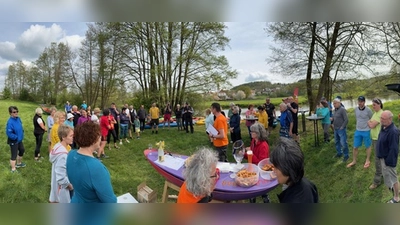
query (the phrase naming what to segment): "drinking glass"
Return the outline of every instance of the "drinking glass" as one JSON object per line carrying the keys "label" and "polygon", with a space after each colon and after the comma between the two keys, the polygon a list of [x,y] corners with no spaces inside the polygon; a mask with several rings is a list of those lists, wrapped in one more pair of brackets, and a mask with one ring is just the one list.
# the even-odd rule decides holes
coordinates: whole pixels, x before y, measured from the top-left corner
{"label": "drinking glass", "polygon": [[233,155],[237,163],[236,167],[238,168],[242,167],[241,160],[242,162],[244,155],[245,151],[244,142],[242,140],[238,140],[234,142],[232,148],[233,146]]}

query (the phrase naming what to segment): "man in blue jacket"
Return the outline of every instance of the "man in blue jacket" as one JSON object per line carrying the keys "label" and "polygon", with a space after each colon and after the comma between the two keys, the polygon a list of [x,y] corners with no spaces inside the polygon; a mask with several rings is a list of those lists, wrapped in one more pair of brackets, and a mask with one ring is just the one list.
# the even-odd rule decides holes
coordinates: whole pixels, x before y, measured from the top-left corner
{"label": "man in blue jacket", "polygon": [[11,152],[10,164],[11,168],[11,172],[16,172],[16,168],[24,167],[27,165],[21,161],[25,151],[24,146],[22,141],[24,137],[24,132],[21,120],[18,115],[18,108],[15,106],[10,106],[9,109],[10,118],[7,122],[6,129],[6,133],[8,138],[7,142],[10,146]]}
{"label": "man in blue jacket", "polygon": [[399,149],[399,131],[396,127],[392,121],[393,119],[393,115],[390,111],[386,110],[382,112],[380,119],[381,125],[381,130],[379,134],[376,147],[377,149],[377,156],[380,160],[382,167],[382,172],[385,184],[393,193],[393,198],[387,202],[389,203],[397,203],[400,201],[399,196],[399,190],[397,173],[396,169],[398,157]]}

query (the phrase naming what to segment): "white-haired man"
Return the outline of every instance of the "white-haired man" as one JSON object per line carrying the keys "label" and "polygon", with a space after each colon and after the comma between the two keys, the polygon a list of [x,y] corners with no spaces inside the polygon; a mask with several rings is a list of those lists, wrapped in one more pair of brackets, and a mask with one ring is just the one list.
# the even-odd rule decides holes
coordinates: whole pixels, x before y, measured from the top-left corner
{"label": "white-haired man", "polygon": [[330,119],[333,121],[334,131],[335,143],[337,154],[333,157],[339,158],[343,156],[341,155],[344,155],[343,162],[346,162],[349,158],[349,152],[347,140],[347,129],[348,117],[345,108],[341,107],[341,100],[337,98],[335,98],[333,102],[334,108],[333,117]]}

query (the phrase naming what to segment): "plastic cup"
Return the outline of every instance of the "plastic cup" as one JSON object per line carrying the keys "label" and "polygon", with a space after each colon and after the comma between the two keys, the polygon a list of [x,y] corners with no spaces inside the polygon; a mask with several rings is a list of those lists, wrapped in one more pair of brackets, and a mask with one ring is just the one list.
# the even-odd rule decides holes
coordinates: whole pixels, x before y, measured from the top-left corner
{"label": "plastic cup", "polygon": [[252,150],[248,150],[247,152],[248,162],[250,165],[252,162],[252,158],[253,154]]}

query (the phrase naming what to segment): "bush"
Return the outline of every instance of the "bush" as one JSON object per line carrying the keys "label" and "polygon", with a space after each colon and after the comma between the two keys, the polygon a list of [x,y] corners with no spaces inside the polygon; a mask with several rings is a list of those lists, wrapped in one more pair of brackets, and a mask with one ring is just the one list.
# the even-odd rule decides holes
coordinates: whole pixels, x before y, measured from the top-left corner
{"label": "bush", "polygon": [[11,95],[12,95],[10,88],[6,87],[3,89],[2,95],[2,99],[11,99]]}

